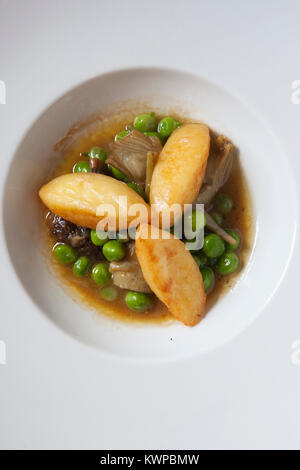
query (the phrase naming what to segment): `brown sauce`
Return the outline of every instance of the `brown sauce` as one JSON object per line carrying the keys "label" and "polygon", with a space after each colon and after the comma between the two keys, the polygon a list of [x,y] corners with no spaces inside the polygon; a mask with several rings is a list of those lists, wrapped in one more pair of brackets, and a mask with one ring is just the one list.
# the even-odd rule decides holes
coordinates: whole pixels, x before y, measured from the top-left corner
{"label": "brown sauce", "polygon": [[[112,302],[102,299],[100,295],[100,287],[92,281],[89,275],[79,278],[73,275],[72,266],[60,264],[51,250],[57,241],[50,234],[45,222],[42,227],[46,242],[46,252],[49,253],[51,269],[74,299],[79,301],[97,312],[125,321],[156,323],[164,323],[173,319],[165,305],[157,299],[151,309],[145,312],[138,312],[130,310],[126,305],[124,300],[126,291],[112,284],[118,293],[118,298]],[[245,178],[240,164],[239,157],[236,157],[230,176],[222,190],[230,196],[234,203],[234,208],[231,213],[224,217],[223,228],[231,228],[236,229],[242,234],[242,244],[238,251],[241,262],[239,271],[230,276],[220,276],[215,273],[216,279],[214,290],[207,297],[207,312],[227,290],[232,288],[236,280],[247,261],[251,246],[252,236],[251,230],[252,224],[252,212],[249,194]],[[54,147],[59,156],[52,171],[48,175],[47,181],[62,174],[71,173],[74,164],[81,160],[89,160],[85,157],[81,157],[81,153],[88,152],[90,148],[96,145],[107,149],[117,133],[125,129],[125,125],[131,125],[137,112],[125,112],[106,118],[100,119],[80,128],[78,132],[71,132]],[[188,121],[173,113],[174,117],[182,122]],[[44,216],[48,212],[44,209]]]}

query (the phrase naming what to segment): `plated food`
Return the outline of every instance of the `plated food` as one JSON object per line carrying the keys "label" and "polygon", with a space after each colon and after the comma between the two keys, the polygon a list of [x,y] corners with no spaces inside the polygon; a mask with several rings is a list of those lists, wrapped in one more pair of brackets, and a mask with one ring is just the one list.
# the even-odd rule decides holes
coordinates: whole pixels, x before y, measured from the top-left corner
{"label": "plated food", "polygon": [[144,112],[125,122],[117,116],[81,136],[63,155],[51,179],[39,189],[39,196],[45,207],[45,226],[47,230],[47,245],[58,274],[78,291],[86,300],[100,311],[112,312],[125,319],[160,320],[174,318],[189,326],[195,326],[204,316],[210,299],[215,301],[231,282],[244,264],[248,248],[251,213],[249,199],[233,143],[224,136],[216,134],[203,123],[191,122],[177,116],[158,116],[152,112]]}

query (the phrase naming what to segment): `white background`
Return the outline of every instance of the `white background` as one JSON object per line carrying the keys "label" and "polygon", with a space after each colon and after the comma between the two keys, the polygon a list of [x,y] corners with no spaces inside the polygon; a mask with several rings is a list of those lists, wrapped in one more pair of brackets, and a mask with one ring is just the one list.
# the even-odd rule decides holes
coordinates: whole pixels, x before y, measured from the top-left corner
{"label": "white background", "polygon": [[[5,448],[180,448],[185,449],[220,448],[300,448],[300,367],[291,363],[292,343],[300,338],[299,279],[299,246],[297,242],[288,271],[276,295],[253,325],[229,344],[211,353],[181,362],[159,365],[139,364],[111,359],[77,342],[48,322],[22,290],[11,267],[1,239],[0,286],[1,290],[0,339],[7,344],[7,365],[0,367],[0,447]],[[25,131],[43,108],[72,86],[103,72],[122,67],[152,65],[176,68],[196,73],[234,92],[262,114],[280,140],[290,161],[297,183],[300,169],[299,142],[300,105],[291,104],[292,82],[300,77],[300,1],[255,1],[137,0],[82,1],[70,0],[1,0],[0,5],[0,77],[7,85],[7,105],[0,105],[1,193],[7,169],[14,150]],[[284,213],[273,224],[284,223]],[[284,181],[277,191],[284,191]]]}

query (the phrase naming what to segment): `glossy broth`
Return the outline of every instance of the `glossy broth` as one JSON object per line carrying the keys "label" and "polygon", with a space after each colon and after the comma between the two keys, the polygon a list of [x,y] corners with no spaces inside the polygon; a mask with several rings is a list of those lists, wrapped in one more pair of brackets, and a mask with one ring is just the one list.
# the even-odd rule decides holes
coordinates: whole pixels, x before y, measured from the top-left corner
{"label": "glossy broth", "polygon": [[[55,276],[59,278],[75,300],[79,300],[96,311],[125,321],[146,322],[166,322],[173,319],[163,303],[156,299],[152,308],[144,312],[137,312],[128,308],[125,303],[125,295],[127,291],[114,285],[118,293],[117,299],[111,302],[100,298],[100,288],[88,275],[81,278],[74,275],[71,266],[62,264],[58,262],[52,250],[56,241],[50,233],[46,223],[42,226],[46,241],[46,252],[50,254],[50,264]],[[89,160],[80,153],[88,152],[90,148],[96,145],[108,150],[116,134],[125,129],[125,125],[131,125],[136,114],[132,112],[124,112],[113,116],[101,118],[89,124],[70,131],[67,136],[56,145],[55,149],[58,154],[58,159],[55,163],[52,171],[48,177],[47,181],[57,176],[72,172],[74,164],[81,160]],[[230,276],[222,276],[215,273],[216,281],[214,290],[208,295],[207,312],[213,305],[228,289],[232,288],[238,275],[245,265],[250,251],[252,219],[251,206],[248,189],[238,157],[236,157],[230,177],[222,189],[226,193],[231,197],[234,203],[234,208],[231,213],[224,217],[222,227],[236,229],[242,234],[242,244],[238,251],[241,262],[239,271]],[[173,113],[174,117],[182,122],[188,121]],[[48,213],[44,209],[44,216]]]}

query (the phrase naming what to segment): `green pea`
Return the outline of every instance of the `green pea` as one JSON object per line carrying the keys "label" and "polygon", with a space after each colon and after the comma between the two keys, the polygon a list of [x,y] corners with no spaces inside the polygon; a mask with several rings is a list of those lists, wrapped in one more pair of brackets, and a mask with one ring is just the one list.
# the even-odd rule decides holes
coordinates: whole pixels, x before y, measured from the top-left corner
{"label": "green pea", "polygon": [[152,131],[154,132],[144,132],[145,135],[149,137],[152,136],[156,136],[160,141],[163,146],[165,142],[165,138],[160,135],[157,131]]}
{"label": "green pea", "polygon": [[54,252],[58,260],[64,264],[68,264],[73,263],[75,262],[77,258],[77,254],[75,250],[71,247],[69,245],[63,244],[59,244],[54,248]]}
{"label": "green pea", "polygon": [[91,240],[94,245],[98,246],[102,246],[108,241],[109,237],[108,238],[108,233],[104,231],[91,230],[90,235]]}
{"label": "green pea", "polygon": [[180,123],[173,118],[171,117],[165,117],[159,121],[157,129],[158,132],[161,137],[168,138],[175,129],[181,125],[181,123]]}
{"label": "green pea", "polygon": [[90,167],[89,162],[84,161],[80,161],[75,164],[73,168],[73,173],[82,172],[90,172]]}
{"label": "green pea", "polygon": [[77,276],[83,276],[88,273],[91,264],[89,259],[87,257],[83,256],[81,257],[79,257],[73,266],[73,273]]}
{"label": "green pea", "polygon": [[100,264],[95,265],[92,270],[92,277],[94,281],[98,284],[102,286],[105,286],[109,281],[111,277],[111,275],[109,271],[108,265],[103,263],[98,263]]}
{"label": "green pea", "polygon": [[210,214],[211,216],[218,225],[221,225],[223,221],[223,216],[217,212],[213,212]]}
{"label": "green pea", "polygon": [[132,189],[139,195],[143,198],[145,199],[146,196],[143,190],[137,183],[133,182],[128,182],[127,185],[129,187]]}
{"label": "green pea", "polygon": [[126,175],[121,172],[121,171],[109,164],[107,166],[108,168],[111,172],[114,178],[118,179],[119,180],[123,181],[127,179]]}
{"label": "green pea", "polygon": [[227,214],[231,211],[233,207],[233,203],[230,197],[223,193],[218,193],[220,194],[217,194],[214,200],[214,205],[218,211],[222,214]]}
{"label": "green pea", "polygon": [[185,221],[186,227],[189,231],[193,230],[191,231],[198,233],[203,229],[206,224],[206,218],[204,212],[204,211],[194,209],[186,215],[185,216]]}
{"label": "green pea", "polygon": [[226,252],[219,258],[218,262],[215,267],[215,269],[219,274],[226,275],[234,273],[238,268],[239,266],[239,258],[235,253],[231,252]]}
{"label": "green pea", "polygon": [[213,287],[215,281],[215,277],[212,269],[206,266],[205,266],[200,269],[202,275],[203,281],[204,289],[206,293],[210,291]]}
{"label": "green pea", "polygon": [[225,245],[221,237],[217,235],[212,233],[213,234],[209,234],[204,237],[203,248],[204,253],[210,258],[213,258],[221,256],[224,252],[225,250]]}
{"label": "green pea", "polygon": [[105,287],[100,290],[101,297],[105,300],[110,301],[114,301],[117,297],[117,291],[115,288],[111,287]]}
{"label": "green pea", "polygon": [[122,131],[115,136],[115,141],[119,141],[120,140],[124,137],[128,135],[131,131],[129,130],[126,130]]}
{"label": "green pea", "polygon": [[118,261],[124,258],[125,254],[126,254],[126,250],[123,243],[118,240],[110,240],[104,244],[102,251],[103,251],[103,254],[108,261]]}
{"label": "green pea", "polygon": [[201,251],[194,255],[192,255],[197,264],[199,268],[202,268],[208,261],[208,259],[206,255]]}
{"label": "green pea", "polygon": [[126,293],[125,301],[128,307],[134,310],[145,310],[150,308],[152,304],[152,299],[151,295],[143,293],[131,291],[130,291]]}
{"label": "green pea", "polygon": [[102,163],[104,163],[108,156],[108,152],[102,148],[95,146],[96,147],[92,147],[89,153],[89,157],[91,158],[95,158],[99,159]]}
{"label": "green pea", "polygon": [[126,125],[125,128],[126,131],[132,131],[134,129],[133,125]]}
{"label": "green pea", "polygon": [[154,113],[148,114],[144,113],[137,116],[134,121],[134,125],[133,123],[135,129],[141,132],[149,132],[154,131],[156,130],[157,122]]}
{"label": "green pea", "polygon": [[226,252],[232,252],[236,250],[237,250],[240,245],[240,242],[241,240],[239,235],[235,230],[231,229],[226,229],[226,232],[234,238],[236,242],[235,244],[231,244],[227,242],[225,242],[225,246]]}

